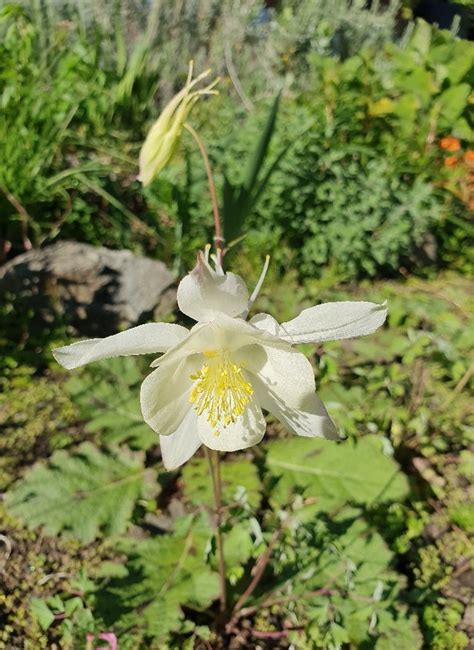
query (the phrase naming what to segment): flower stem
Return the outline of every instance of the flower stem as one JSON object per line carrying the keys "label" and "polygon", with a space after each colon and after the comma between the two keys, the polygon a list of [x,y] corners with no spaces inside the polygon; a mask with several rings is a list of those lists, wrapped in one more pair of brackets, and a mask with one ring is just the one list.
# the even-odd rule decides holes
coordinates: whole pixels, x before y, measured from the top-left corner
{"label": "flower stem", "polygon": [[224,252],[224,240],[223,236],[215,186],[212,170],[208,154],[204,143],[194,128],[186,122],[184,126],[193,137],[197,144],[201,153],[206,171],[207,175],[213,213],[215,234],[214,239],[218,263],[221,265]]}
{"label": "flower stem", "polygon": [[220,459],[218,451],[212,451],[204,447],[207,458],[209,462],[213,486],[215,504],[216,526],[216,537],[219,569],[220,581],[220,609],[221,613],[225,612],[227,608],[227,600],[224,551],[222,533],[221,529],[222,523],[222,492],[221,469]]}
{"label": "flower stem", "polygon": [[281,536],[282,532],[281,530],[276,530],[272,537],[265,552],[260,556],[252,570],[253,578],[246,589],[236,602],[232,610],[232,614],[229,622],[227,623],[226,628],[227,632],[231,633],[241,615],[242,608],[245,603],[253,593],[259,584],[262,578],[266,568],[270,560],[275,546]]}

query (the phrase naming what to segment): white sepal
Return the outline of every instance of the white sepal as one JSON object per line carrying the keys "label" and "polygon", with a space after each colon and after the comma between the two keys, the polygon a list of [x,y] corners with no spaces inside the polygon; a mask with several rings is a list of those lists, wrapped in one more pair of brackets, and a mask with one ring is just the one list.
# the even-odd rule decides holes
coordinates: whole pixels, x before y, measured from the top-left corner
{"label": "white sepal", "polygon": [[219,273],[211,267],[208,260],[204,254],[200,251],[196,266],[178,285],[177,298],[179,309],[185,314],[197,321],[210,321],[218,318],[221,313],[234,318],[244,312],[248,304],[248,293],[245,283],[241,277],[231,272]]}
{"label": "white sepal", "polygon": [[189,333],[187,329],[176,324],[158,323],[147,323],[108,337],[91,339],[80,341],[64,347],[57,348],[52,351],[54,357],[60,365],[69,370],[74,369],[92,362],[111,357],[134,355],[165,352],[186,339]]}
{"label": "white sepal", "polygon": [[280,325],[279,337],[294,344],[326,341],[351,338],[371,334],[385,322],[387,314],[386,303],[380,304],[362,301],[358,302],[345,301],[325,303],[304,310],[295,318]]}
{"label": "white sepal", "polygon": [[334,425],[316,391],[314,373],[311,365],[304,355],[293,349],[285,350],[266,345],[259,350],[255,350],[249,359],[247,369],[255,394],[261,405],[291,430],[299,435],[310,437],[319,437],[336,440],[340,439]]}
{"label": "white sepal", "polygon": [[189,406],[189,411],[176,431],[168,436],[160,436],[160,442],[163,464],[167,470],[172,470],[176,469],[189,460],[200,447],[202,444],[197,434],[197,413]]}
{"label": "white sepal", "polygon": [[140,399],[142,414],[145,421],[153,430],[163,436],[171,435],[179,428],[190,408],[189,396],[192,384],[190,376],[195,369],[186,358],[172,365],[158,368],[146,377],[141,386]]}

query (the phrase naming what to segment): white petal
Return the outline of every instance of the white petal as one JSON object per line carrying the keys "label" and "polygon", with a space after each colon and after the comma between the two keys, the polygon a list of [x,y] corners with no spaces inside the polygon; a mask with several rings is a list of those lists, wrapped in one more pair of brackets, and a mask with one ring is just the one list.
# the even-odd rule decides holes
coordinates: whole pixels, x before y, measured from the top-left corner
{"label": "white petal", "polygon": [[253,326],[274,336],[279,336],[279,332],[280,326],[278,322],[271,315],[264,313],[259,313],[250,318],[249,323]]}
{"label": "white petal", "polygon": [[171,366],[160,367],[147,376],[141,387],[140,400],[143,417],[146,423],[155,431],[163,436],[171,435],[180,427],[190,408],[189,394],[193,382],[190,377],[196,368],[185,359]]}
{"label": "white petal", "polygon": [[176,324],[158,323],[147,323],[105,338],[98,338],[81,341],[52,351],[54,357],[58,363],[67,369],[74,369],[97,360],[120,356],[164,352],[186,339],[189,333],[187,329]]}
{"label": "white petal", "polygon": [[168,436],[160,436],[160,442],[163,464],[167,470],[174,470],[186,462],[198,450],[202,443],[197,434],[197,415],[195,410],[191,407],[181,424],[175,432]]}
{"label": "white petal", "polygon": [[233,317],[242,314],[247,307],[249,295],[243,279],[233,273],[219,274],[212,269],[201,252],[196,267],[178,284],[177,299],[179,309],[185,314],[197,321],[210,321],[223,314]]}
{"label": "white petal", "polygon": [[[253,346],[252,354],[249,350],[247,371],[251,377],[251,382],[261,406],[271,413],[292,431],[299,435],[309,437],[320,437],[335,440],[339,439],[336,429],[325,408],[315,391],[315,383],[313,370],[309,362],[304,355],[294,350],[284,350],[268,346],[262,347]],[[244,359],[245,349],[240,354]]]}
{"label": "white petal", "polygon": [[229,452],[244,449],[257,444],[260,442],[265,432],[266,424],[262,411],[256,399],[251,399],[244,414],[238,417],[235,422],[218,431],[208,422],[205,413],[198,417],[198,434],[201,442],[209,448],[216,450]]}
{"label": "white petal", "polygon": [[199,323],[191,329],[188,338],[160,358],[152,363],[152,367],[161,366],[172,364],[187,356],[205,352],[218,351],[224,349],[233,352],[244,346],[252,344],[271,344],[272,346],[290,349],[290,344],[265,332],[238,318],[231,318],[221,313],[218,320],[208,323]]}
{"label": "white petal", "polygon": [[387,308],[385,303],[380,305],[372,302],[357,302],[346,301],[321,304],[304,310],[294,319],[281,324],[279,334],[281,338],[292,343],[320,342],[321,341],[343,339],[371,334],[383,324],[387,315]]}

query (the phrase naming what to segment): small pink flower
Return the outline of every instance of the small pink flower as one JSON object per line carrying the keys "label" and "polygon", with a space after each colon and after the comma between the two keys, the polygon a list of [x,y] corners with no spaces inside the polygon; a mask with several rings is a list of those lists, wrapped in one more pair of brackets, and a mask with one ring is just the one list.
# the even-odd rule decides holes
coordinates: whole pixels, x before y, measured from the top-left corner
{"label": "small pink flower", "polygon": [[[111,632],[104,632],[99,634],[99,639],[108,642],[110,646],[106,647],[102,646],[95,648],[95,650],[118,650],[118,643],[117,638],[115,634]],[[86,636],[86,646],[87,650],[92,650],[93,643],[95,638],[93,634],[89,633]]]}
{"label": "small pink flower", "polygon": [[[111,632],[106,632],[99,634],[99,639],[106,641],[110,644],[110,647],[102,650],[118,650],[118,643],[117,638],[115,634]],[[98,648],[95,650],[99,650]]]}

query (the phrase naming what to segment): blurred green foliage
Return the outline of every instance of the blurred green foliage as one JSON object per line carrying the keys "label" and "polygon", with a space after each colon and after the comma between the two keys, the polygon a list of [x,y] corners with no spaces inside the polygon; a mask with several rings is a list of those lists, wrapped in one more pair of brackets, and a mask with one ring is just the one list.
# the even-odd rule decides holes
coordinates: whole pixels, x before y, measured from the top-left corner
{"label": "blurred green foliage", "polygon": [[[396,274],[401,266],[413,271],[429,264],[445,263],[465,271],[470,270],[472,228],[466,215],[468,195],[455,190],[459,182],[469,183],[469,168],[462,182],[459,167],[445,167],[439,139],[452,133],[465,149],[472,137],[471,87],[473,75],[474,45],[418,21],[398,44],[388,43],[374,52],[367,37],[352,55],[341,60],[313,45],[287,48],[285,64],[295,74],[291,80],[279,66],[280,87],[285,86],[268,155],[259,160],[259,178],[265,180],[257,199],[245,204],[247,238],[240,245],[241,255],[256,271],[264,248],[283,272],[290,254],[302,277],[316,277],[328,265],[336,278]],[[65,21],[52,33],[20,9],[7,5],[2,10],[0,24],[2,35],[0,152],[5,163],[0,171],[1,237],[15,249],[61,237],[116,247],[128,247],[179,265],[189,266],[196,246],[211,238],[211,213],[205,176],[193,143],[186,139],[181,157],[144,193],[135,179],[137,153],[147,128],[160,109],[154,98],[158,87],[162,103],[183,80],[178,73],[170,86],[153,58],[151,26],[121,54],[120,38],[106,39],[99,22],[94,37],[74,23]],[[242,158],[250,168],[255,145],[265,131],[271,100],[253,94],[250,113],[234,101],[232,76],[224,76],[220,97],[203,104],[193,119],[207,142],[221,189],[224,212],[238,222],[241,202],[235,188],[246,187]],[[226,229],[232,238],[242,224],[230,224],[227,217]],[[287,13],[272,18],[283,28]]]}
{"label": "blurred green foliage", "polygon": [[[402,265],[412,270],[433,262],[449,261],[466,270],[471,269],[472,227],[466,216],[467,206],[445,187],[451,171],[443,166],[443,153],[439,147],[440,137],[451,133],[468,144],[472,138],[472,116],[469,95],[474,73],[474,45],[455,40],[449,32],[437,32],[421,21],[403,47],[390,46],[376,58],[370,50],[363,51],[343,62],[316,54],[308,55],[309,73],[306,91],[283,102],[274,141],[276,152],[286,146],[288,150],[269,182],[265,195],[257,205],[251,220],[252,231],[247,238],[258,237],[256,248],[263,248],[280,258],[279,249],[286,244],[297,256],[292,262],[304,277],[317,277],[328,264],[339,278],[395,274]],[[235,145],[227,134],[215,144],[212,134],[208,138],[215,149],[216,165],[223,154],[227,176],[239,176],[240,160],[261,125],[258,116],[251,116],[246,130]],[[199,203],[195,213],[203,214],[203,204]],[[222,130],[229,132],[228,120]]]}
{"label": "blurred green foliage", "polygon": [[[139,67],[141,78],[130,77],[131,71],[136,72],[132,55],[128,67],[119,71],[108,64],[100,41],[89,42],[71,23],[63,22],[46,36],[39,25],[15,5],[6,5],[0,12],[0,33],[2,37],[0,48],[0,93],[2,109],[0,119],[0,154],[5,162],[0,169],[0,204],[3,216],[0,237],[20,249],[31,239],[35,245],[60,236],[116,246],[133,247],[145,233],[153,242],[158,235],[136,216],[129,186],[133,183],[133,177],[117,192],[116,175],[134,174],[135,160],[132,134],[141,139],[141,121],[153,107],[156,78]],[[128,77],[130,82],[125,94],[122,85]]]}
{"label": "blurred green foliage", "polygon": [[[402,45],[388,45],[376,55],[368,48],[343,61],[313,52],[306,55],[305,85],[282,99],[268,159],[279,161],[275,167],[265,159],[262,172],[269,175],[268,182],[247,220],[247,236],[240,245],[245,259],[253,270],[259,266],[263,251],[269,252],[282,271],[297,267],[301,277],[317,277],[329,269],[336,279],[396,275],[401,267],[412,271],[447,263],[467,273],[472,270],[472,226],[469,220],[469,191],[460,192],[459,183],[469,183],[469,167],[445,165],[446,152],[439,147],[443,137],[450,134],[458,140],[462,155],[472,139],[471,87],[474,73],[474,45],[457,39],[449,32],[438,31],[419,21]],[[224,172],[222,192],[225,207],[228,180],[236,186],[245,182],[242,160],[250,158],[267,119],[261,108],[245,116],[223,96],[201,107],[197,118],[208,143],[215,168]],[[193,150],[186,150],[185,164],[176,165],[153,189],[161,196],[168,180],[186,197],[187,215],[182,241],[184,259],[189,259],[197,241],[210,236],[208,195],[204,177],[199,171],[199,159]],[[244,127],[236,130],[236,117]],[[219,121],[210,118],[217,110]]]}

